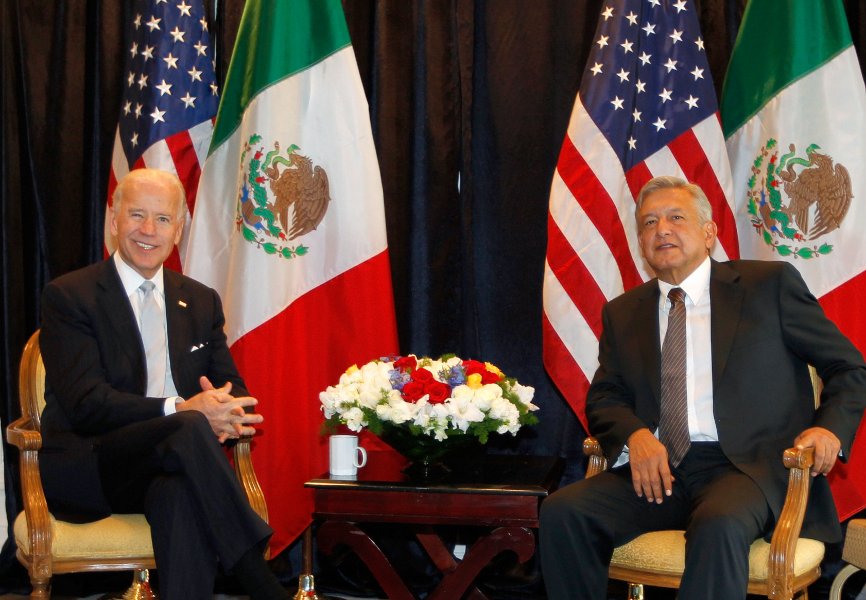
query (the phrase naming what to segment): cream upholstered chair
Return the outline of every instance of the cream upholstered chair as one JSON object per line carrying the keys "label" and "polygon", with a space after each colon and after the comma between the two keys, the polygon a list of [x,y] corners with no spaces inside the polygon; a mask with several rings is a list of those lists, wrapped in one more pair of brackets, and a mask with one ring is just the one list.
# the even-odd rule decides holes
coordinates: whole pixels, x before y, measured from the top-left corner
{"label": "cream upholstered chair", "polygon": [[[824,556],[824,543],[799,536],[806,509],[811,478],[809,471],[814,461],[812,449],[800,450],[792,447],[784,452],[783,463],[790,471],[788,488],[785,501],[770,543],[760,539],[752,544],[749,557],[749,594],[767,595],[772,600],[808,599],[807,587],[820,576],[820,564]],[[684,568],[685,540],[683,531],[667,530],[647,533],[615,549],[609,569],[609,578],[629,582],[629,600],[643,600],[643,584],[678,589]],[[603,455],[600,444],[593,437],[587,437],[584,443],[584,452],[589,458],[586,476],[591,477],[607,469],[607,462]],[[819,406],[822,383],[815,369],[810,364],[809,369],[813,390],[815,406]]]}
{"label": "cream upholstered chair", "polygon": [[854,519],[849,522],[843,549],[842,560],[848,564],[843,567],[834,579],[829,596],[829,600],[840,600],[843,586],[849,577],[861,569],[866,569],[866,519]]}
{"label": "cream upholstered chair", "polygon": [[[22,416],[7,427],[7,440],[20,450],[20,476],[24,509],[15,520],[13,527],[19,561],[27,568],[32,586],[31,598],[48,598],[50,594],[50,581],[53,574],[90,571],[139,570],[155,568],[149,527],[143,514],[115,514],[95,522],[79,524],[62,521],[55,518],[48,509],[39,473],[38,452],[41,446],[40,421],[44,403],[45,372],[39,348],[39,330],[31,336],[24,349],[19,374],[19,393]],[[252,507],[263,519],[267,520],[267,506],[252,465],[250,454],[250,438],[244,438],[234,446],[234,466]]]}
{"label": "cream upholstered chair", "polygon": [[[798,537],[804,516],[811,478],[809,472],[813,459],[813,449],[800,450],[793,448],[785,451],[783,459],[785,466],[790,470],[788,490],[784,506],[770,543],[760,539],[751,544],[749,560],[749,593],[765,595],[772,600],[789,600],[795,596],[804,599],[808,597],[806,588],[820,576],[820,564],[824,555],[824,545],[819,541]],[[609,570],[609,578],[629,582],[629,600],[643,599],[643,585],[673,588],[679,588],[685,561],[685,540],[683,530],[665,530],[643,534],[614,550]],[[589,436],[584,442],[584,451],[589,457],[587,477],[594,476],[606,469],[606,462],[599,443]]]}

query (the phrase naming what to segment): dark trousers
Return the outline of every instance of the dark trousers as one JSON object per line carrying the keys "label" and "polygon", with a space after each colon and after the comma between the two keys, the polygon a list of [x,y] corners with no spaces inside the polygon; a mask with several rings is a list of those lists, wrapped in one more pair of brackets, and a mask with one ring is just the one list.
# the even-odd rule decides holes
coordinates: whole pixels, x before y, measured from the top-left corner
{"label": "dark trousers", "polygon": [[772,514],[762,492],[754,481],[734,467],[715,443],[694,443],[674,474],[673,494],[660,505],[636,496],[628,465],[570,485],[556,492],[542,503],[540,519],[540,546],[542,573],[550,600],[602,600],[606,598],[608,567],[614,548],[648,531],[684,528],[686,532],[686,563],[679,594],[680,600],[741,600],[745,598],[748,580],[748,554],[750,544],[772,527]]}
{"label": "dark trousers", "polygon": [[125,513],[144,512],[151,529],[161,598],[190,600],[212,598],[214,580],[218,564],[228,572],[246,552],[255,547],[262,549],[273,531],[251,508],[237,479],[205,416],[194,410],[126,426],[99,438],[95,445],[104,492],[114,512]]}

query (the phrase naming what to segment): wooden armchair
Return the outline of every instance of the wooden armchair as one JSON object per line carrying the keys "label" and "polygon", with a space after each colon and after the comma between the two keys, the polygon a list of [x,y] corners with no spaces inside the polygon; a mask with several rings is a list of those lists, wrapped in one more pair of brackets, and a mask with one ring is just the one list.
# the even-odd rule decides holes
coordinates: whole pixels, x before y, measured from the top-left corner
{"label": "wooden armchair", "polygon": [[[813,463],[813,449],[800,450],[792,448],[785,451],[783,461],[790,472],[788,489],[784,505],[770,543],[760,539],[751,544],[749,560],[749,594],[765,595],[772,600],[790,600],[794,597],[805,599],[809,596],[806,588],[820,576],[820,564],[824,555],[824,545],[819,541],[798,537],[804,517],[811,478],[808,471]],[[614,550],[609,570],[609,578],[629,582],[629,600],[643,599],[643,585],[671,588],[679,588],[685,561],[685,540],[683,531],[658,531],[644,534]],[[584,441],[584,452],[589,458],[586,477],[591,477],[605,470],[607,465],[599,443],[591,436]]]}
{"label": "wooden armchair", "polygon": [[[38,452],[42,444],[40,429],[41,412],[44,407],[45,371],[39,348],[39,331],[35,331],[25,346],[19,373],[19,393],[22,416],[7,427],[7,441],[19,448],[20,476],[24,509],[15,520],[13,528],[18,560],[27,568],[32,586],[31,598],[48,598],[50,594],[50,581],[53,574],[93,571],[140,570],[155,568],[149,527],[143,514],[116,514],[95,522],[79,524],[62,521],[55,518],[48,509],[39,473]],[[267,506],[252,465],[250,453],[250,437],[239,441],[233,449],[235,469],[252,507],[263,519],[267,520]]]}

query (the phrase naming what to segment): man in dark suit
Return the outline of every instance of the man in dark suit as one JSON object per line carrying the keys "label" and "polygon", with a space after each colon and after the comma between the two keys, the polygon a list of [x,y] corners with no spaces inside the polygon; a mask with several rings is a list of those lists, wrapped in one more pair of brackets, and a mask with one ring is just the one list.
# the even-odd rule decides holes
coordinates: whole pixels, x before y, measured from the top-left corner
{"label": "man in dark suit", "polygon": [[49,283],[44,290],[40,342],[46,373],[46,406],[41,420],[44,442],[40,459],[42,478],[51,510],[70,519],[93,520],[114,512],[144,512],[151,528],[162,598],[211,598],[217,565],[234,574],[253,598],[288,597],[264,562],[262,552],[272,532],[251,508],[220,446],[227,440],[252,433],[263,417],[250,411],[257,401],[248,394],[230,355],[223,330],[224,316],[217,292],[162,266],[181,236],[186,208],[183,187],[175,175],[149,169],[134,170],[117,185],[110,224],[119,249],[110,259],[63,276]]}
{"label": "man in dark suit", "polygon": [[[866,367],[860,354],[828,319],[794,267],[782,262],[738,261],[719,263],[708,257],[717,235],[710,204],[700,188],[674,177],[652,179],[640,192],[635,211],[641,252],[658,277],[610,301],[604,308],[598,367],[587,396],[588,423],[613,469],[596,477],[568,485],[542,504],[540,533],[543,573],[550,599],[606,599],[607,568],[614,548],[649,530],[686,529],[686,565],[678,598],[686,600],[741,599],[746,597],[749,545],[772,530],[783,503],[788,479],[780,457],[790,445],[815,448],[814,478],[803,534],[830,542],[840,538],[839,524],[826,479],[838,456],[848,454],[866,402]],[[821,406],[816,411],[807,365],[813,364],[824,383]]]}

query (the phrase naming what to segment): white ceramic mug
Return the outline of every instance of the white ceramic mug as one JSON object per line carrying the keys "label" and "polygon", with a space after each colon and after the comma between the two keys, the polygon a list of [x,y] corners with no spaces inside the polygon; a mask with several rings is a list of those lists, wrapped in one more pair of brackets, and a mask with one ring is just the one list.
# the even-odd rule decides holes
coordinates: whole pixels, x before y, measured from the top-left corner
{"label": "white ceramic mug", "polygon": [[332,435],[329,442],[330,458],[330,475],[342,477],[352,477],[357,475],[357,469],[364,466],[367,461],[367,454],[365,449],[358,445],[358,436],[354,435]]}

